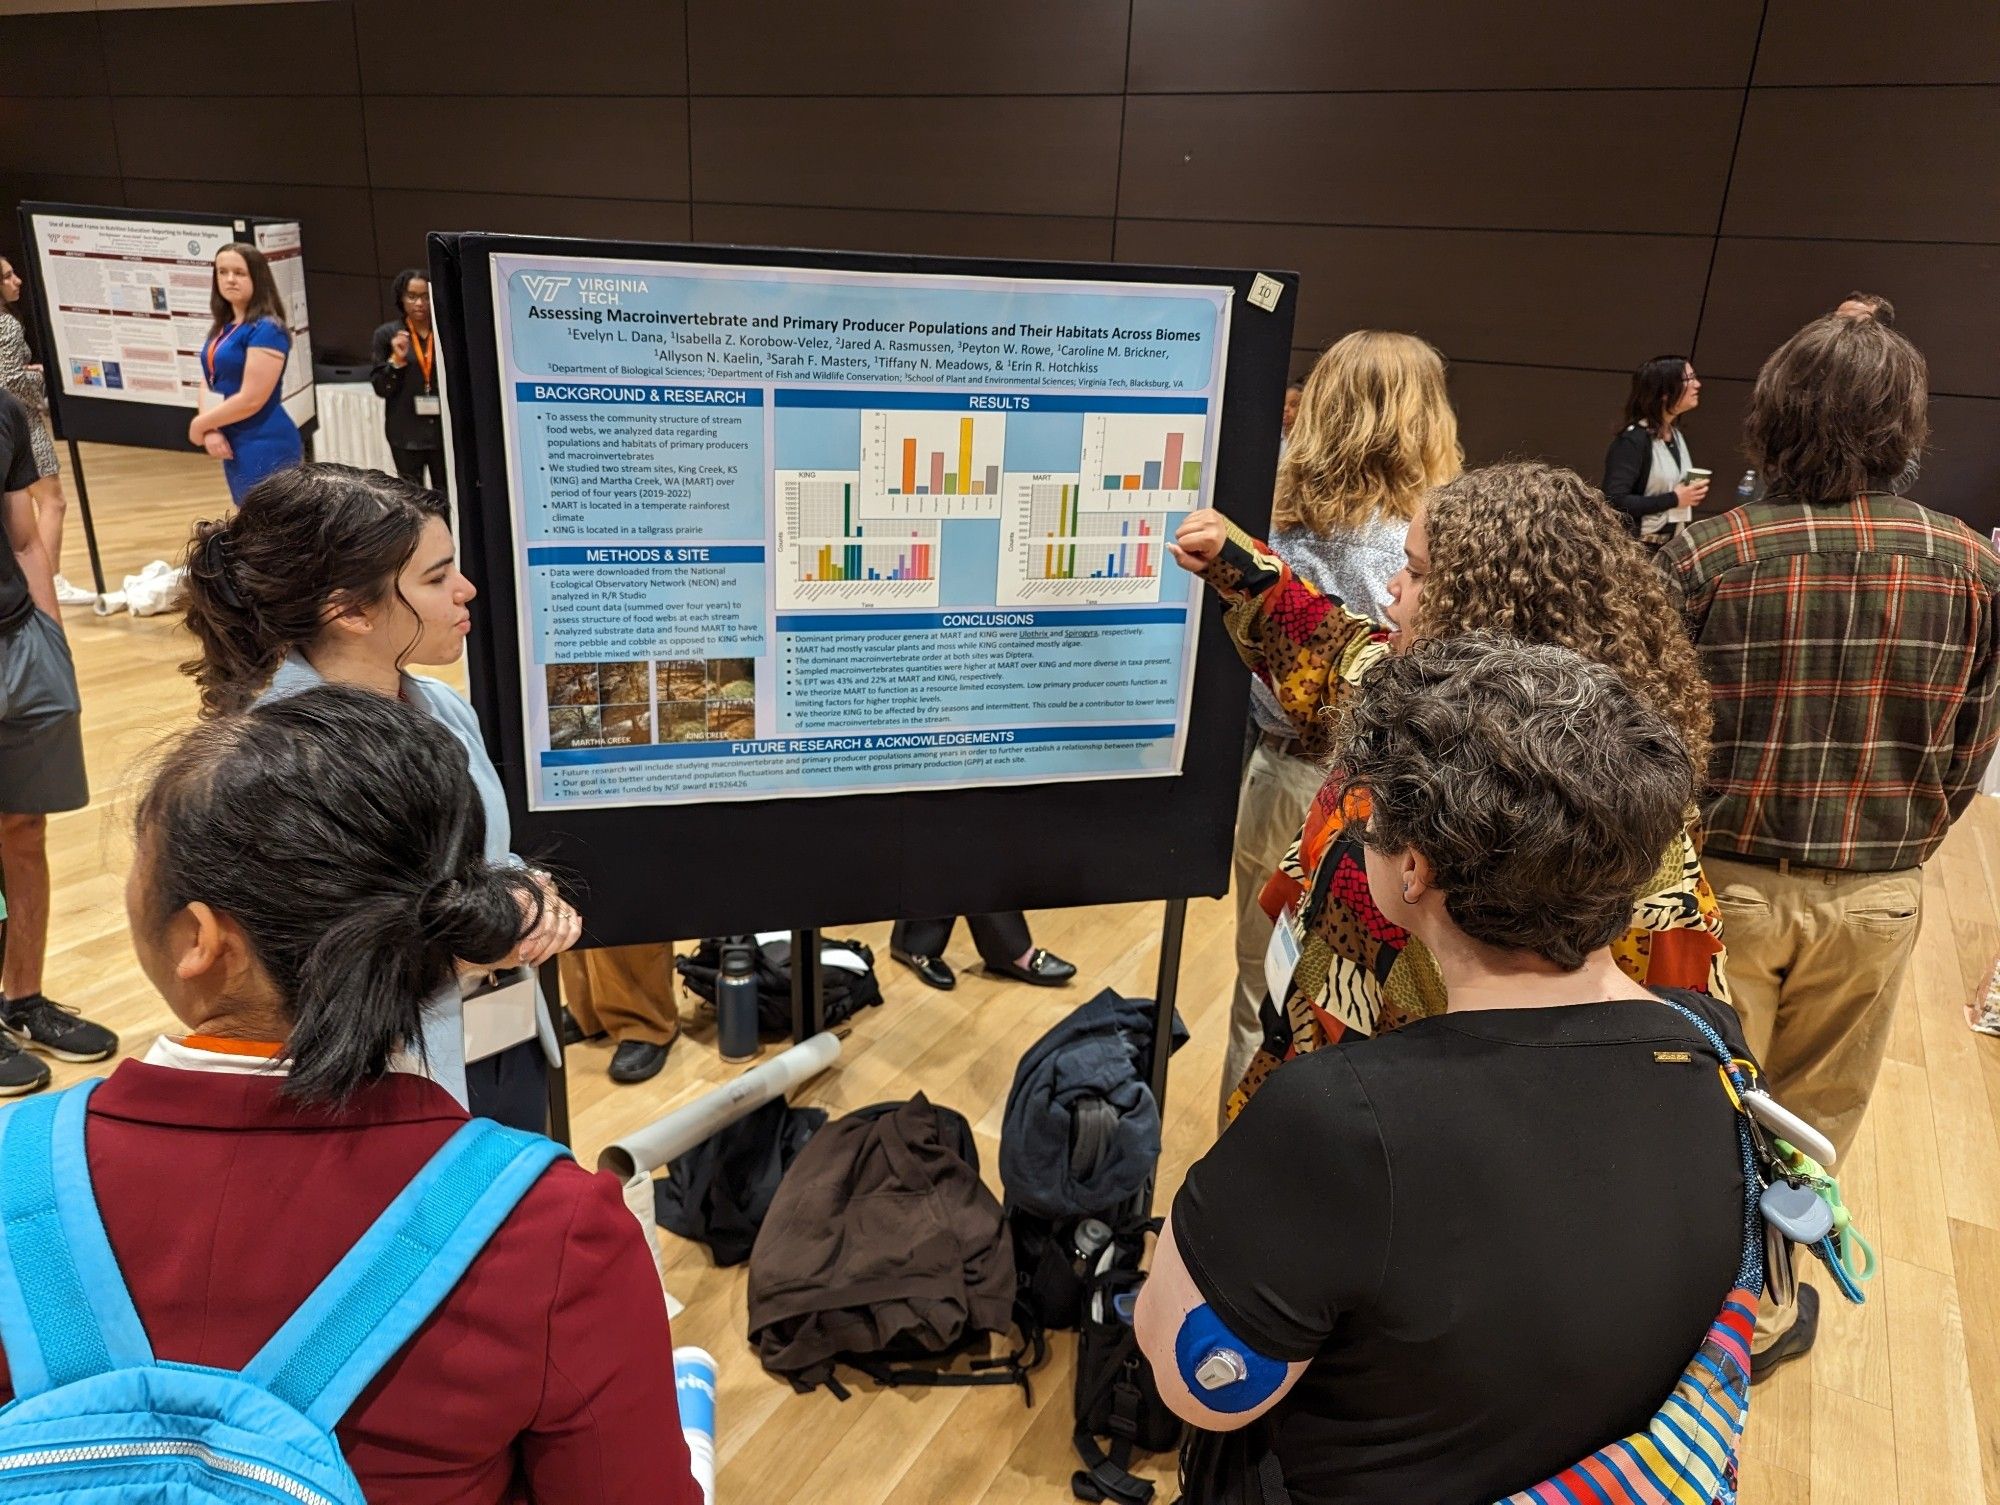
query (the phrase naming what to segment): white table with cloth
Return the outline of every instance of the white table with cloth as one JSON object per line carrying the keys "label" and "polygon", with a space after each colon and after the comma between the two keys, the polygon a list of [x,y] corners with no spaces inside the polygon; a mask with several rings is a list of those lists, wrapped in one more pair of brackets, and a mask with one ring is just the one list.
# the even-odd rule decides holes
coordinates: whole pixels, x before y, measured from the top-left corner
{"label": "white table with cloth", "polygon": [[394,473],[394,463],[385,437],[384,403],[367,382],[322,382],[315,385],[319,426],[313,442],[315,459]]}

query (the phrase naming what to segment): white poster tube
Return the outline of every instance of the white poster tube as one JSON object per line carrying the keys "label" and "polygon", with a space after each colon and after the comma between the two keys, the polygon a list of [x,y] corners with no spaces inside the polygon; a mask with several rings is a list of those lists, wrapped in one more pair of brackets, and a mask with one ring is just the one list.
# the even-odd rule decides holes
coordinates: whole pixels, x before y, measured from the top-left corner
{"label": "white poster tube", "polygon": [[612,1169],[622,1181],[654,1171],[716,1133],[830,1067],[840,1054],[840,1041],[834,1033],[822,1032],[604,1148],[598,1158],[598,1170]]}

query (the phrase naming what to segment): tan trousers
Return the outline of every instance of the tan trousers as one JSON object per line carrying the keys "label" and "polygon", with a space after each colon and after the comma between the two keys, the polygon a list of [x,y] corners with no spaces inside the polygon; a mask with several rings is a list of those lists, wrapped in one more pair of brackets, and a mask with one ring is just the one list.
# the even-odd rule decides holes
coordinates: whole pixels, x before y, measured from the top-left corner
{"label": "tan trousers", "polygon": [[658,1045],[668,1044],[679,1032],[672,947],[667,943],[602,948],[564,953],[559,959],[563,1000],[587,1034],[609,1033],[616,1042],[638,1041]]}
{"label": "tan trousers", "polygon": [[1307,809],[1325,779],[1325,770],[1314,761],[1279,752],[1261,741],[1253,750],[1241,783],[1233,860],[1232,888],[1236,912],[1235,943],[1237,969],[1218,1105],[1218,1131],[1227,1126],[1226,1104],[1264,1038],[1258,1012],[1265,994],[1264,959],[1274,926],[1257,901],[1264,885],[1300,832]]}
{"label": "tan trousers", "polygon": [[[1702,861],[1723,913],[1728,981],[1750,1050],[1760,1063],[1772,1097],[1824,1132],[1843,1161],[1857,1136],[1881,1065],[1921,922],[1922,874],[1920,867],[1876,874],[1800,869],[1787,872],[1710,853]],[[1767,1304],[1760,1312],[1755,1347],[1760,1350],[1790,1327],[1794,1312]]]}

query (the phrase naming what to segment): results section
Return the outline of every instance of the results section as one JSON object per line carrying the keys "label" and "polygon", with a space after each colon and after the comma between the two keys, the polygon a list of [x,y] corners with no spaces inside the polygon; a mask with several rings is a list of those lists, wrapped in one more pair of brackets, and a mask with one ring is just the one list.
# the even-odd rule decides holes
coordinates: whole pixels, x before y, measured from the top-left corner
{"label": "results section", "polygon": [[1193,667],[1195,582],[1165,565],[1164,542],[1185,512],[1204,504],[1220,405],[1230,294],[1228,288],[922,276],[498,255],[492,260],[524,665],[523,701],[537,809],[1171,774],[1179,770]]}

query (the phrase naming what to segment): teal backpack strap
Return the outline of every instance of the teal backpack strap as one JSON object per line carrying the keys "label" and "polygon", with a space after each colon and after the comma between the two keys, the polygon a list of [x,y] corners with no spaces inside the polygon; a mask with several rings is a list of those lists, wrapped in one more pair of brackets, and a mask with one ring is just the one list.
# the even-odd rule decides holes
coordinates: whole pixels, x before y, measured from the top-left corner
{"label": "teal backpack strap", "polygon": [[0,1117],[0,1335],[16,1396],[27,1397],[113,1370],[151,1366],[154,1357],[104,1229],[92,1188],[85,1148],[85,1117],[89,1098],[100,1082],[94,1079],[71,1089],[17,1104]]}
{"label": "teal backpack strap", "polygon": [[494,1233],[551,1162],[568,1153],[552,1141],[478,1118],[463,1125],[391,1204],[241,1374],[328,1431],[336,1425],[369,1382],[396,1355],[448,1295]]}

